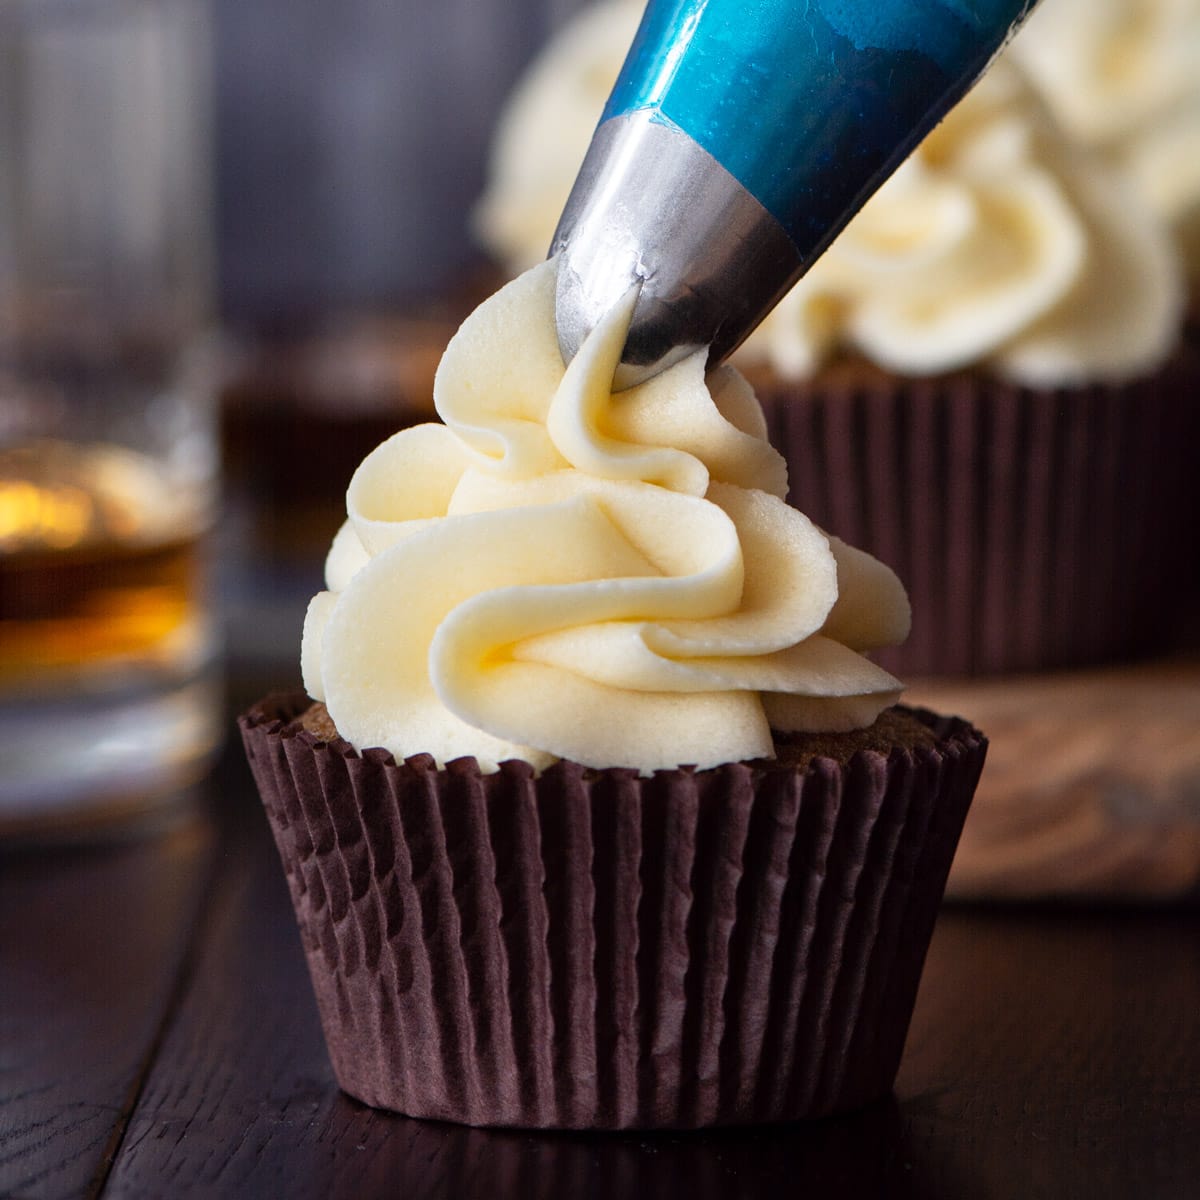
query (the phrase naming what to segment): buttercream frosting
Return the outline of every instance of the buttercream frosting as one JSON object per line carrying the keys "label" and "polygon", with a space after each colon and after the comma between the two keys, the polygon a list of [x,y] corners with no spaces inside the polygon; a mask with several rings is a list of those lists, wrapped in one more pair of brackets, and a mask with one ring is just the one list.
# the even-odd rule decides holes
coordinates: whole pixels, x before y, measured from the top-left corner
{"label": "buttercream frosting", "polygon": [[339,732],[359,749],[380,745],[399,757],[428,752],[441,763],[472,754],[486,771],[512,757],[541,768],[558,758],[648,772],[690,763],[700,767],[773,755],[772,730],[842,730],[865,726],[898,697],[901,685],[863,653],[907,636],[910,609],[903,588],[889,568],[824,533],[784,501],[787,468],[766,440],[762,411],[746,381],[730,366],[705,376],[702,351],[642,385],[614,395],[610,387],[636,297],[633,293],[601,322],[566,369],[559,354],[554,325],[555,260],[522,274],[474,312],[448,345],[435,381],[435,404],[444,424],[425,424],[396,434],[364,459],[347,489],[348,519],[333,542],[326,565],[326,588],[310,603],[303,636],[302,669],[308,694],[324,701]]}
{"label": "buttercream frosting", "polygon": [[[837,351],[852,350],[897,373],[920,376],[979,364],[1027,385],[1060,385],[1136,376],[1159,366],[1174,346],[1182,311],[1182,281],[1168,231],[1122,172],[1067,139],[1007,52],[855,218],[746,343],[735,361],[766,363],[788,378],[807,378]],[[596,123],[636,28],[642,6],[630,0],[608,0],[585,11],[550,43],[512,96],[495,135],[490,183],[475,217],[481,241],[513,272],[543,257]]]}
{"label": "buttercream frosting", "polygon": [[1044,0],[1013,44],[1012,51],[1043,93],[1060,124],[1073,136],[1127,169],[1142,194],[1166,220],[1177,226],[1195,218],[1200,206],[1200,0]]}
{"label": "buttercream frosting", "polygon": [[793,378],[809,376],[833,353],[848,348],[899,374],[926,375],[981,364],[1026,385],[1053,386],[1138,376],[1159,367],[1175,346],[1183,303],[1182,281],[1169,233],[1122,176],[1065,139],[1013,62],[1001,59],[881,188],[758,329],[745,353]]}

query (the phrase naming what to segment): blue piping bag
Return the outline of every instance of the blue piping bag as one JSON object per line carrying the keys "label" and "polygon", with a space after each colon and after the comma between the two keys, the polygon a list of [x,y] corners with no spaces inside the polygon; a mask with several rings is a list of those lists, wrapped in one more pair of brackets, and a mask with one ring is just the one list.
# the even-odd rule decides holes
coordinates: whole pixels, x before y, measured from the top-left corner
{"label": "blue piping bag", "polygon": [[1035,0],[650,0],[550,246],[561,258],[556,309],[560,346],[568,362],[592,327],[633,285],[641,289],[616,383],[625,388],[705,346],[713,366],[734,350],[806,270],[869,197],[978,78],[1035,5]]}

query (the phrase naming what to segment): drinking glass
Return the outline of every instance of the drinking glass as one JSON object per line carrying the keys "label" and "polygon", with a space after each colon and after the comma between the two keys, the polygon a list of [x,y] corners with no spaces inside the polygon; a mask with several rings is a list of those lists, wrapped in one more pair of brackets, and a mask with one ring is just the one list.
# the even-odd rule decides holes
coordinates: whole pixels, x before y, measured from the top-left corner
{"label": "drinking glass", "polygon": [[216,744],[218,726],[217,637],[206,593],[205,560],[217,489],[215,385],[211,368],[208,14],[200,0],[4,0],[0,5],[0,833],[107,828],[165,810],[202,773]]}

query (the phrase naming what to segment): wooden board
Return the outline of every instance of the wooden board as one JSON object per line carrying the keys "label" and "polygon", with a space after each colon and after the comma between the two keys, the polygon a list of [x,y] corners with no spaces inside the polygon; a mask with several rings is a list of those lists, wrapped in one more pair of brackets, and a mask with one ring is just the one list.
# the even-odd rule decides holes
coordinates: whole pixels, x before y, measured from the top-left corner
{"label": "wooden board", "polygon": [[1172,661],[1090,671],[971,682],[916,683],[905,694],[906,701],[966,717],[989,735],[988,759],[952,870],[948,894],[957,899],[1072,899],[1161,902],[1200,897],[1200,661]]}

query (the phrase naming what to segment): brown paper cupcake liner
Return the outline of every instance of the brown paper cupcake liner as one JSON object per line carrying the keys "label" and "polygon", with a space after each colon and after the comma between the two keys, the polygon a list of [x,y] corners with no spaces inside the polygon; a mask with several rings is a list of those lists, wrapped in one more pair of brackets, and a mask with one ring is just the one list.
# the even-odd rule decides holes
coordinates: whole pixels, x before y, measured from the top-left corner
{"label": "brown paper cupcake liner", "polygon": [[598,1129],[692,1127],[788,1120],[852,1109],[889,1092],[897,1069],[934,918],[985,751],[985,740],[963,721],[917,714],[938,736],[933,746],[856,754],[844,764],[818,758],[806,770],[767,762],[639,775],[560,763],[538,776],[518,761],[484,776],[470,758],[438,770],[427,755],[397,763],[384,751],[356,751],[288,724],[307,702],[295,695],[266,700],[240,720],[247,752],[284,863],[336,1076],[346,1092],[375,1107],[477,1125]]}
{"label": "brown paper cupcake liner", "polygon": [[837,363],[811,384],[786,384],[764,372],[751,374],[767,414],[771,440],[789,460],[792,502],[825,529],[893,566],[908,588],[914,613],[912,634],[903,646],[878,652],[879,663],[902,676],[1012,673],[1133,659],[1172,647],[1191,591],[1191,546],[1200,509],[1198,478],[1187,452],[1200,430],[1196,392],[1200,361],[1186,348],[1156,377],[1120,386],[1034,391],[970,372],[922,380],[903,380],[859,363]]}

